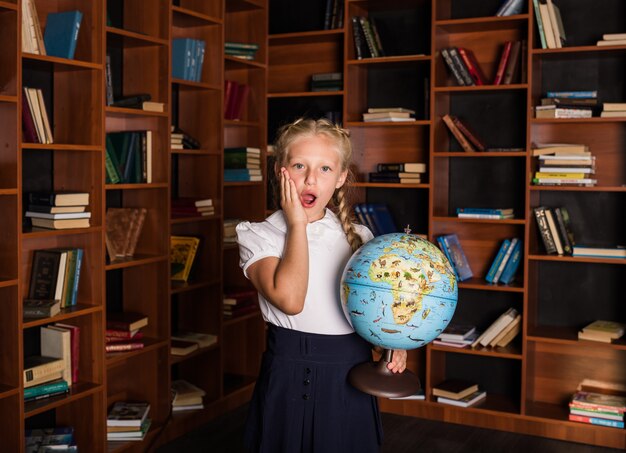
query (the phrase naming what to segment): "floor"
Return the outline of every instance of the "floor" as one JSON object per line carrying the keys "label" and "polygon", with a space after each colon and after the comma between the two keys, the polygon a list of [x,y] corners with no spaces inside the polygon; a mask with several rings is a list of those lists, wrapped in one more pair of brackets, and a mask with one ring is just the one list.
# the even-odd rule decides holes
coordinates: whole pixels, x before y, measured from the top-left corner
{"label": "floor", "polygon": [[[518,434],[459,425],[382,413],[385,436],[385,442],[381,453],[494,453],[498,452],[513,453],[623,453],[623,450],[596,447]],[[218,418],[210,423],[158,449],[156,453],[182,453],[199,452],[222,453],[245,453],[241,441],[247,406],[242,407]]]}

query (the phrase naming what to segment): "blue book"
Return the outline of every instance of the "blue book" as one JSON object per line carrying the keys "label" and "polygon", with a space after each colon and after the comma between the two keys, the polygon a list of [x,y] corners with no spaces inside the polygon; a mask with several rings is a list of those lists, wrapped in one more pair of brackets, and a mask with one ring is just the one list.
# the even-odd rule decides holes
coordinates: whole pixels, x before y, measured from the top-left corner
{"label": "blue book", "polygon": [[459,280],[458,272],[457,271],[449,251],[445,242],[442,235],[436,238],[440,248],[441,249],[448,260],[456,276],[457,280]]}
{"label": "blue book", "polygon": [[457,208],[456,211],[457,215],[460,214],[476,214],[497,215],[508,215],[514,212],[512,208]]}
{"label": "blue book", "polygon": [[185,53],[186,39],[174,39],[172,43],[172,77],[179,79],[184,79],[184,75],[186,59]]}
{"label": "blue book", "polygon": [[47,16],[47,21],[44,34],[44,43],[47,55],[69,59],[73,59],[74,57],[80,24],[83,16],[79,10],[56,13],[49,13]]}
{"label": "blue book", "polygon": [[511,283],[513,281],[521,260],[522,250],[522,241],[518,240],[514,247],[511,255],[500,277],[500,282],[507,284]]}
{"label": "blue book", "polygon": [[373,235],[376,236],[378,235],[374,225],[370,223],[370,222],[364,211],[367,209],[361,204],[354,204],[354,210],[357,218],[361,224],[369,228]]}
{"label": "blue book", "polygon": [[457,234],[452,234],[443,236],[443,240],[448,250],[455,268],[456,268],[458,275],[458,280],[463,281],[473,277],[473,273],[469,265],[469,263],[458,238]]}
{"label": "blue book", "polygon": [[197,82],[201,82],[202,78],[202,71],[204,60],[205,54],[206,42],[201,40],[197,40],[197,46],[196,51],[197,59],[196,76],[194,80]]}
{"label": "blue book", "polygon": [[75,306],[77,303],[77,296],[81,269],[83,254],[83,250],[84,249],[80,248],[75,249],[76,257],[75,274],[73,283],[72,294],[70,304],[70,306]]}
{"label": "blue book", "polygon": [[367,211],[372,218],[377,230],[378,230],[379,234],[386,234],[399,232],[392,217],[387,205],[383,204],[376,204],[366,203]]}
{"label": "blue book", "polygon": [[500,248],[485,278],[488,283],[494,283],[494,278],[500,265],[501,264],[506,253],[511,243],[510,239],[505,239],[502,243]]}
{"label": "blue book", "polygon": [[597,98],[597,91],[549,91],[546,95],[547,98],[564,98],[585,99],[593,99]]}
{"label": "blue book", "polygon": [[190,39],[190,60],[189,71],[186,80],[195,81],[196,77],[197,69],[197,53],[196,55],[198,45],[198,41],[194,39]]}

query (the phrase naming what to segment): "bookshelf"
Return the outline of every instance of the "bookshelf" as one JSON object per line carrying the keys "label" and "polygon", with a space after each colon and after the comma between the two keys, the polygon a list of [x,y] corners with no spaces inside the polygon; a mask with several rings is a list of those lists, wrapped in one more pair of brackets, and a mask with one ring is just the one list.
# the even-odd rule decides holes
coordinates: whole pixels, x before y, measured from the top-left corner
{"label": "bookshelf", "polygon": [[[459,349],[433,345],[409,353],[408,365],[420,378],[427,394],[444,379],[463,378],[476,381],[489,393],[484,404],[466,409],[439,404],[429,395],[425,401],[379,401],[384,411],[616,448],[626,447],[624,431],[568,421],[567,401],[583,378],[626,382],[623,341],[610,345],[578,341],[576,331],[594,319],[625,320],[617,295],[625,269],[623,260],[545,256],[532,210],[536,206],[566,206],[572,214],[577,242],[605,246],[625,243],[624,230],[624,122],[622,118],[562,119],[535,119],[532,108],[548,90],[598,90],[600,102],[622,102],[626,97],[620,78],[624,68],[624,46],[606,48],[594,46],[601,34],[624,32],[624,4],[611,0],[601,12],[583,0],[557,0],[569,39],[566,48],[541,50],[532,3],[526,1],[521,14],[495,18],[500,0],[346,1],[344,26],[335,30],[322,29],[326,1],[309,2],[302,10],[283,0],[270,1],[268,89],[268,138],[272,143],[277,126],[302,115],[319,116],[326,110],[340,109],[355,147],[353,202],[387,202],[398,226],[410,224],[414,232],[425,233],[432,242],[438,235],[457,233],[475,276],[459,284],[459,301],[454,321],[473,324],[482,329],[511,306],[523,314],[523,332],[506,348]],[[597,187],[551,187],[531,185],[536,163],[530,152],[532,142],[585,143],[597,157]],[[522,77],[507,85],[458,86],[441,57],[441,48],[464,47],[471,49],[488,80],[495,74],[504,42],[524,40]],[[489,285],[484,278],[503,238],[520,237],[524,242],[524,258],[514,282],[509,285]],[[369,183],[367,177],[379,162],[415,162],[428,164],[427,178],[417,185]],[[356,59],[351,16],[375,18],[387,57]],[[493,151],[465,153],[440,119],[445,113],[462,117]],[[368,107],[404,106],[416,110],[416,121],[409,123],[365,123],[360,118]],[[506,220],[457,219],[456,207],[513,207],[516,217]],[[310,93],[308,83],[313,73],[344,71],[344,90],[331,93]],[[276,208],[268,201],[268,213]]]}

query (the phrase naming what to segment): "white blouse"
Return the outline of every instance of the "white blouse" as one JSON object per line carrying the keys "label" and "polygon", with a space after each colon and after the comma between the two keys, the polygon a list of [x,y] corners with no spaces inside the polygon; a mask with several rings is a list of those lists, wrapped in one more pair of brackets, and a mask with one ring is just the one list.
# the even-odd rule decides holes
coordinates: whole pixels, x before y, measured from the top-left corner
{"label": "white blouse", "polygon": [[[340,280],[345,266],[352,254],[347,238],[336,215],[327,208],[325,215],[321,220],[307,224],[307,233],[309,248],[309,274],[308,287],[303,310],[297,315],[287,315],[270,303],[259,293],[259,305],[265,321],[281,327],[312,333],[337,335],[348,334],[354,331],[346,317],[340,301]],[[241,222],[236,229],[240,253],[240,265],[246,277],[249,266],[261,259],[268,257],[282,258],[284,250],[287,227],[285,221],[283,212],[279,210],[262,222],[257,223]],[[365,243],[374,237],[367,227],[355,224],[355,230]]]}

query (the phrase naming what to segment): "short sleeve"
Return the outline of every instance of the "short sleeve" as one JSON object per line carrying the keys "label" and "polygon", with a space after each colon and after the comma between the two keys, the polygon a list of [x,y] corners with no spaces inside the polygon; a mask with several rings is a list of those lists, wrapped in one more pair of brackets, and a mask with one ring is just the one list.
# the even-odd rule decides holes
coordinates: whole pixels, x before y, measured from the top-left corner
{"label": "short sleeve", "polygon": [[373,234],[367,226],[359,224],[354,224],[354,227],[357,233],[361,238],[364,244],[368,242],[375,237],[374,236]]}
{"label": "short sleeve", "polygon": [[242,222],[236,226],[237,242],[239,246],[240,260],[240,266],[248,279],[247,270],[253,263],[267,257],[281,257],[282,250],[280,250],[275,240],[269,232],[265,229],[263,224],[259,223]]}

